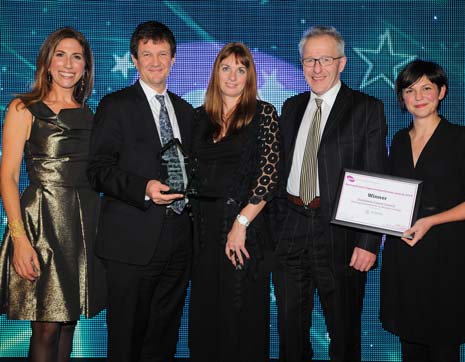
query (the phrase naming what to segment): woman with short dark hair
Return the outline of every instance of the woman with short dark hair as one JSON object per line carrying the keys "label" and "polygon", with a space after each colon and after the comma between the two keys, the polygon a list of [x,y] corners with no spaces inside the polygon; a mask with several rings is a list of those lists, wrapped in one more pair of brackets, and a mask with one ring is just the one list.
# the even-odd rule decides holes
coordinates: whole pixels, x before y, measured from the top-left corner
{"label": "woman with short dark hair", "polygon": [[413,121],[410,127],[399,131],[394,137],[390,151],[389,162],[392,175],[415,179],[423,181],[419,212],[419,218],[410,229],[405,231],[403,238],[388,237],[384,246],[381,279],[381,320],[384,328],[400,337],[403,361],[459,362],[459,345],[465,341],[465,243],[465,127],[450,123],[438,114],[438,110],[448,91],[448,81],[445,72],[438,64],[421,60],[416,60],[405,66],[396,79],[396,92],[400,107],[412,115]]}

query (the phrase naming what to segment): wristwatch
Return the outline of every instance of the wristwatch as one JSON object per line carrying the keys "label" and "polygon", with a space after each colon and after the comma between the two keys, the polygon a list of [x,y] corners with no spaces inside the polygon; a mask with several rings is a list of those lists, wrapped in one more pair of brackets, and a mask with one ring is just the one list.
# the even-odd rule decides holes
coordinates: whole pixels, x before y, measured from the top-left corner
{"label": "wristwatch", "polygon": [[239,214],[238,214],[236,218],[239,223],[240,224],[246,227],[247,227],[251,224],[250,223],[247,217],[243,215]]}

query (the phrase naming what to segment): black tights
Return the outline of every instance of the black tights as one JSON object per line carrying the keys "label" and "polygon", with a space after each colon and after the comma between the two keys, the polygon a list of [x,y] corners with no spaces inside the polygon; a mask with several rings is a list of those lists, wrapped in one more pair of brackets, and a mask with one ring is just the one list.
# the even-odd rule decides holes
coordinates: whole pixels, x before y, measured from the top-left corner
{"label": "black tights", "polygon": [[30,341],[29,356],[29,361],[34,362],[68,362],[70,358],[75,327],[77,322],[38,322],[34,321],[31,322],[32,334]]}
{"label": "black tights", "polygon": [[428,345],[411,342],[401,339],[402,361],[405,362],[459,362],[460,358],[460,345],[450,344],[452,345]]}

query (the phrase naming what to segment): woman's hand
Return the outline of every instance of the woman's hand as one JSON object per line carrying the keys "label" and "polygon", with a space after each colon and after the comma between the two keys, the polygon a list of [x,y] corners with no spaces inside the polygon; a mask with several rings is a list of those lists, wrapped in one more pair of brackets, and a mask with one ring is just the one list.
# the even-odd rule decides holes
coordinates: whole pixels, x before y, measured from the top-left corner
{"label": "woman's hand", "polygon": [[19,276],[30,281],[34,281],[39,275],[40,271],[37,255],[26,235],[24,229],[20,204],[20,198],[18,186],[21,166],[25,143],[29,137],[33,119],[31,112],[25,107],[21,100],[17,98],[11,102],[6,115],[3,129],[2,142],[2,159],[0,171],[0,182],[3,205],[7,215],[10,233],[13,240],[13,259],[12,263],[15,270]]}
{"label": "woman's hand", "polygon": [[240,265],[244,265],[243,254],[248,259],[250,258],[249,254],[245,246],[246,236],[246,226],[239,224],[237,220],[235,220],[231,229],[227,236],[227,241],[225,249],[225,253],[227,257],[236,268],[237,266],[236,257]]}
{"label": "woman's hand", "polygon": [[17,274],[21,277],[30,281],[35,281],[39,277],[40,273],[40,266],[37,254],[31,244],[26,235],[20,237],[16,237],[13,243],[13,266]]}
{"label": "woman's hand", "polygon": [[[423,237],[429,230],[434,225],[431,217],[426,217],[424,218],[418,219],[412,227],[404,232],[402,240],[412,247],[416,245],[417,242],[423,238]],[[411,236],[411,238],[408,237]]]}

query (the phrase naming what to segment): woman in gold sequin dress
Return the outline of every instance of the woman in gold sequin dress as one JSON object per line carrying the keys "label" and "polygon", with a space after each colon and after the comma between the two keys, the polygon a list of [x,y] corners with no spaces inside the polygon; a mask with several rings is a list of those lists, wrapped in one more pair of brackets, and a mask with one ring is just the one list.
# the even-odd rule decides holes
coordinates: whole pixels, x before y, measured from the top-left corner
{"label": "woman in gold sequin dress", "polygon": [[[81,33],[71,28],[61,28],[50,35],[42,45],[37,61],[36,77],[31,91],[18,97],[11,102],[5,118],[3,133],[1,176],[1,189],[8,225],[0,251],[0,309],[11,319],[31,320],[32,333],[29,352],[30,361],[68,361],[71,352],[74,329],[81,313],[89,318],[102,310],[105,292],[103,285],[104,276],[102,267],[93,255],[93,243],[99,213],[99,196],[90,187],[85,174],[93,115],[84,100],[91,94],[93,82],[93,57],[87,41]],[[23,151],[30,184],[20,198],[18,186]]]}

